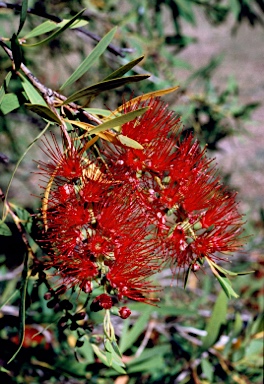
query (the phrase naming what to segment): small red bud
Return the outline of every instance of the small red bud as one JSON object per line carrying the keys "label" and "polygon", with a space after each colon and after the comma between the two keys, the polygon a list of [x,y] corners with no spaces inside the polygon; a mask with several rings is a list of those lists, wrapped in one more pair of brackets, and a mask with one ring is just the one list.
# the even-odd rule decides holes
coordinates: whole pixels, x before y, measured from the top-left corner
{"label": "small red bud", "polygon": [[195,262],[192,266],[191,270],[194,272],[196,272],[200,269],[200,265],[196,263]]}
{"label": "small red bud", "polygon": [[67,290],[67,287],[64,285],[61,286],[55,291],[56,295],[60,295],[64,294]]}
{"label": "small red bud", "polygon": [[128,318],[131,314],[131,310],[127,307],[121,307],[119,310],[119,314],[122,319],[124,319]]}
{"label": "small red bud", "polygon": [[52,297],[53,296],[51,292],[48,292],[44,294],[44,299],[46,300],[50,300]]}
{"label": "small red bud", "polygon": [[92,291],[92,287],[93,289],[92,284],[92,282],[91,281],[87,281],[82,287],[83,288],[81,288],[84,293],[91,293]]}

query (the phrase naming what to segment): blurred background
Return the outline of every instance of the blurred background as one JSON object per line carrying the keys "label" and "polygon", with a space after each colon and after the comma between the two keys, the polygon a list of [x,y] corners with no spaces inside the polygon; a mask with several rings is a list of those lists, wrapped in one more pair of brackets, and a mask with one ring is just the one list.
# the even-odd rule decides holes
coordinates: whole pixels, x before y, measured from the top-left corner
{"label": "blurred background", "polygon": [[[23,345],[23,350],[7,369],[5,364],[17,345],[18,308],[19,302],[17,298],[3,307],[0,317],[0,333],[5,351],[0,353],[0,361],[7,371],[2,371],[3,382],[86,383],[240,383],[262,383],[263,332],[260,315],[263,311],[264,241],[264,137],[263,133],[264,115],[264,43],[264,0],[136,0],[132,2],[127,0],[33,1],[28,2],[31,9],[23,31],[24,35],[46,20],[58,21],[71,17],[85,7],[83,18],[89,23],[79,30],[68,30],[45,45],[23,49],[24,62],[43,84],[57,90],[93,48],[100,37],[117,25],[118,29],[111,46],[95,65],[70,88],[70,93],[100,81],[120,66],[144,54],[144,58],[130,74],[152,74],[148,80],[103,93],[89,106],[114,109],[129,97],[179,85],[178,91],[164,97],[171,109],[181,116],[184,127],[199,137],[202,146],[207,145],[208,156],[215,157],[224,182],[237,191],[241,212],[245,213],[245,236],[249,236],[243,251],[232,257],[232,264],[224,267],[236,271],[255,270],[253,274],[238,277],[231,281],[240,298],[229,302],[221,322],[216,326],[214,339],[206,347],[202,341],[206,331],[212,329],[211,319],[217,297],[218,306],[224,305],[216,280],[209,274],[199,273],[191,279],[185,292],[180,281],[172,280],[170,271],[166,271],[156,279],[165,288],[160,309],[147,308],[137,303],[130,305],[134,310],[132,319],[115,325],[128,368],[128,374],[122,376],[106,368],[95,358],[87,342],[79,348],[77,342],[79,338],[78,329],[67,330],[63,333],[56,325],[58,318],[43,301],[44,287],[36,292],[34,280],[30,283],[31,301],[27,320],[28,344]],[[0,110],[0,187],[5,191],[17,161],[45,125],[39,117],[25,108],[26,97],[19,81],[13,76],[9,85],[10,99],[2,103]],[[26,155],[16,173],[9,192],[9,199],[31,213],[37,212],[40,202],[35,160],[44,157],[37,144]],[[12,237],[0,236],[0,284],[3,304],[12,290],[18,287],[24,251],[23,244],[11,223]],[[21,1],[0,2],[0,37],[11,37],[18,27]],[[0,55],[0,76],[1,84],[12,64],[2,49]],[[44,327],[41,339],[34,343],[30,337]],[[98,319],[89,318],[95,325]],[[34,239],[34,223],[32,233]]]}

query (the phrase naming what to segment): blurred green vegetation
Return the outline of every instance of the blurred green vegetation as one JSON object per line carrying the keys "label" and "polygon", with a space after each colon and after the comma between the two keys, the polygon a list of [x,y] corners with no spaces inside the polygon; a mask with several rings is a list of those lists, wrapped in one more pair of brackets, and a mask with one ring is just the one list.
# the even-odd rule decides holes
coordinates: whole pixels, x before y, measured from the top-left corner
{"label": "blurred green vegetation", "polygon": [[[89,85],[99,82],[119,67],[144,54],[145,58],[128,75],[150,73],[150,79],[135,85],[127,85],[114,91],[102,93],[90,106],[113,109],[132,96],[180,85],[180,89],[176,96],[167,97],[173,108],[181,115],[185,129],[195,131],[203,145],[216,152],[221,139],[245,131],[245,126],[259,103],[242,103],[239,97],[239,89],[235,78],[230,78],[220,91],[214,84],[214,72],[221,64],[222,56],[213,57],[207,64],[198,70],[177,56],[185,47],[195,44],[195,39],[183,33],[184,24],[196,25],[199,19],[197,15],[203,12],[213,28],[232,18],[232,30],[239,30],[241,23],[263,24],[264,1],[235,0],[223,1],[211,0],[117,1],[113,0],[53,1],[31,1],[28,5],[32,10],[19,37],[24,36],[45,20],[69,19],[84,8],[83,19],[89,23],[80,30],[68,30],[43,45],[22,49],[23,61],[43,84],[55,90],[59,88],[93,48],[97,37],[103,37],[115,24],[119,27],[112,46],[92,67],[65,92],[66,96]],[[201,271],[190,282],[186,291],[179,286],[170,288],[171,276],[165,272],[156,279],[165,289],[159,308],[155,308],[136,303],[129,305],[133,310],[132,317],[124,321],[113,315],[113,321],[128,374],[123,376],[122,384],[157,383],[262,383],[263,323],[259,314],[263,311],[263,261],[261,252],[264,220],[261,211],[258,223],[248,222],[245,233],[255,235],[249,239],[244,253],[233,256],[236,268],[255,270],[254,274],[236,278],[232,283],[240,298],[227,304],[225,297],[215,289],[215,279]],[[26,315],[26,340],[20,352],[10,364],[6,364],[18,347],[18,318],[20,278],[26,248],[15,226],[8,221],[13,236],[1,236],[0,263],[0,290],[1,296],[0,335],[1,339],[0,366],[0,381],[4,383],[113,383],[121,375],[102,364],[94,352],[89,341],[100,346],[102,341],[101,316],[88,311],[85,321],[75,321],[74,316],[83,306],[87,307],[93,298],[74,292],[63,295],[59,301],[75,303],[73,308],[58,307],[55,311],[47,306],[44,296],[47,291],[46,281],[31,277],[25,299]],[[5,191],[16,163],[27,147],[45,126],[43,120],[24,106],[27,96],[20,80],[12,73],[6,96],[0,108],[0,161],[1,187]],[[31,159],[40,159],[40,150],[36,144],[19,166],[8,197],[28,210],[19,209],[18,214],[27,224],[26,229],[32,246],[37,253],[41,251],[34,240],[40,234],[28,212],[35,213],[40,201],[29,194],[39,194],[37,183],[36,167]],[[0,2],[0,36],[9,38],[18,28],[21,2]],[[1,85],[12,64],[5,52],[0,49]],[[177,68],[188,71],[187,79],[182,83],[177,77]],[[31,38],[35,43],[44,37]],[[60,320],[67,315],[66,325]]]}

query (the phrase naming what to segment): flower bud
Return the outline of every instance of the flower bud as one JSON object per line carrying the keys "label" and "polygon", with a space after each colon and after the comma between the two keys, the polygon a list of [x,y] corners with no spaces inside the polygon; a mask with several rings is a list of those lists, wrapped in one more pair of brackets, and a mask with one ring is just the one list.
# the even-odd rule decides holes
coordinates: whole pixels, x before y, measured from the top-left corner
{"label": "flower bud", "polygon": [[103,309],[110,309],[114,304],[112,297],[106,294],[101,294],[94,299],[90,307],[93,312],[97,312]]}
{"label": "flower bud", "polygon": [[60,287],[55,291],[56,295],[58,295],[58,296],[63,294],[67,291],[67,287],[64,285],[63,285]]}
{"label": "flower bud", "polygon": [[53,292],[48,292],[44,294],[44,299],[46,300],[50,300],[52,298],[53,294]]}
{"label": "flower bud", "polygon": [[81,288],[84,293],[91,293],[92,291],[92,287],[93,289],[92,284],[92,282],[91,281],[87,281],[82,287],[83,288]]}
{"label": "flower bud", "polygon": [[131,314],[131,310],[127,307],[121,307],[119,310],[119,314],[122,319],[124,319],[128,318]]}

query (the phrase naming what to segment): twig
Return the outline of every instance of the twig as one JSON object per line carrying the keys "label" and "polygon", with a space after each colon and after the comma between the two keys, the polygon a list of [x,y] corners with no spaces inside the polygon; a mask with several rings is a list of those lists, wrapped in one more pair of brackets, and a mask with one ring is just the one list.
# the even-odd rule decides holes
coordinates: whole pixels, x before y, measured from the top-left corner
{"label": "twig", "polygon": [[4,275],[0,275],[0,281],[5,281],[14,279],[17,275],[20,275],[23,269],[23,264],[21,264],[21,265],[14,269],[13,271],[5,273]]}
{"label": "twig", "polygon": [[137,350],[135,354],[135,358],[138,357],[139,357],[146,347],[151,336],[152,332],[155,327],[156,323],[156,320],[150,320],[148,324],[148,328],[147,329],[143,340],[141,344]]}
{"label": "twig", "polygon": [[[56,23],[60,23],[62,20],[61,18],[36,9],[28,8],[27,13],[42,17],[43,18],[53,21]],[[132,52],[133,50],[134,49],[121,48],[117,47],[111,43],[107,46],[107,50],[117,56],[124,57],[125,57],[125,53],[123,52]],[[84,35],[90,38],[95,41],[99,42],[101,39],[101,37],[92,32],[91,32],[87,30],[82,27],[78,27],[73,30],[79,33],[79,34]],[[20,12],[22,7],[18,4],[13,4],[4,2],[0,2],[0,8],[12,9],[17,11]]]}
{"label": "twig", "polygon": [[[39,81],[37,77],[33,75],[29,69],[22,63],[21,64],[21,69],[31,83],[38,91],[43,97],[47,104],[56,116],[60,119],[60,117],[54,105],[55,100],[54,99],[55,94],[54,94],[53,90],[47,87]],[[72,143],[69,135],[67,131],[67,127],[65,123],[65,122],[62,121],[60,127],[70,147],[72,146]],[[3,42],[0,37],[0,44],[9,57],[12,62],[13,62],[13,56],[12,52],[4,42]],[[19,71],[17,74],[20,75]]]}

